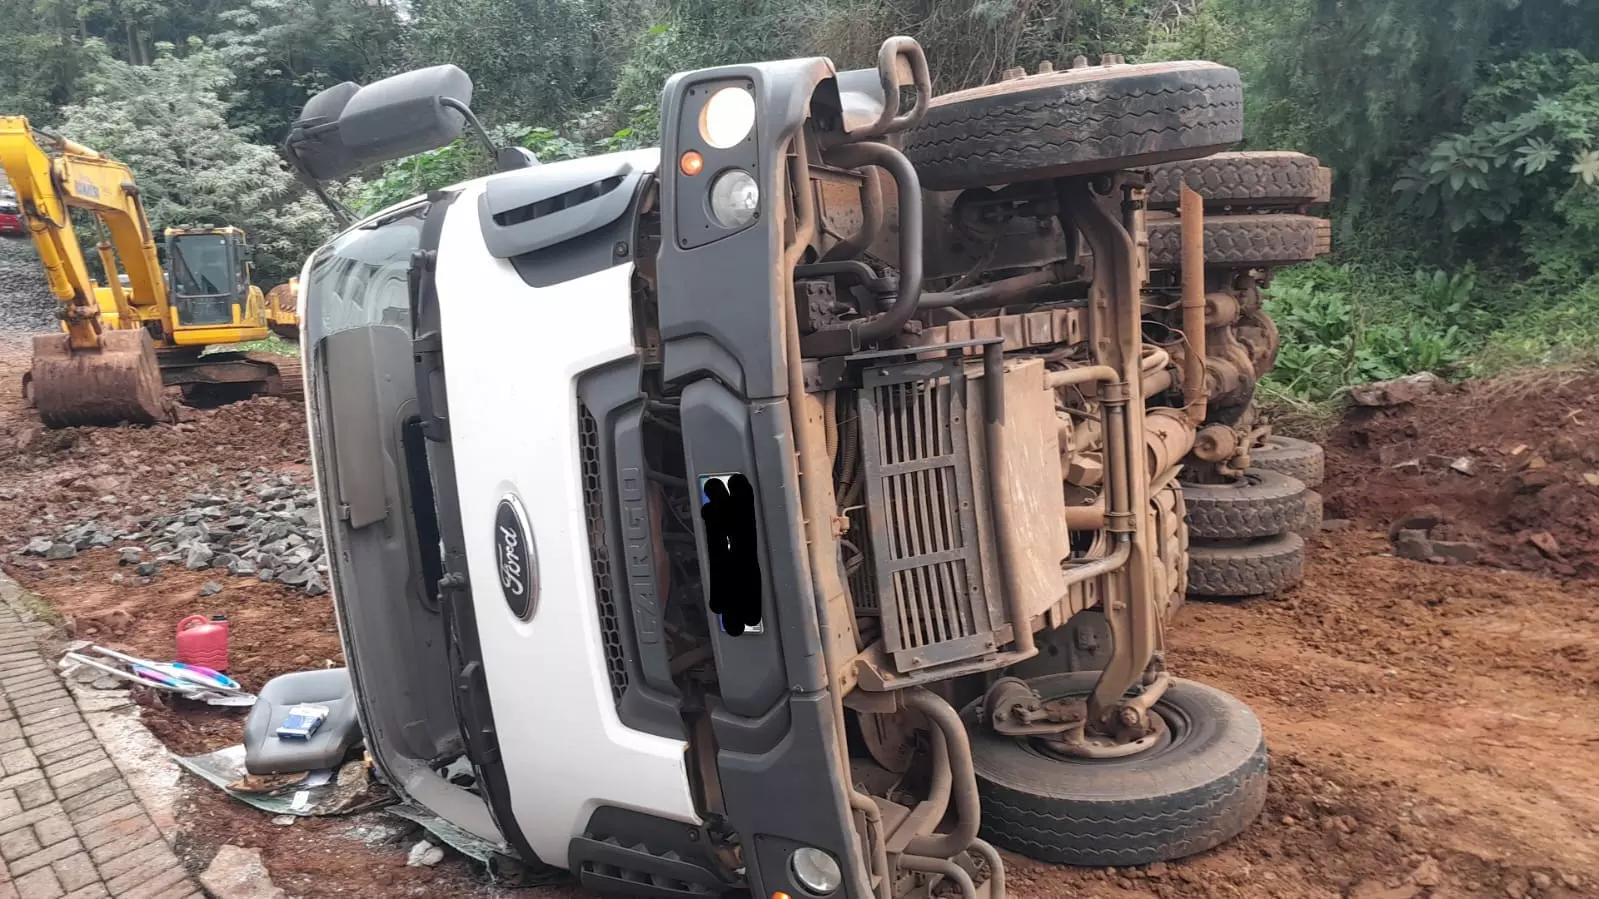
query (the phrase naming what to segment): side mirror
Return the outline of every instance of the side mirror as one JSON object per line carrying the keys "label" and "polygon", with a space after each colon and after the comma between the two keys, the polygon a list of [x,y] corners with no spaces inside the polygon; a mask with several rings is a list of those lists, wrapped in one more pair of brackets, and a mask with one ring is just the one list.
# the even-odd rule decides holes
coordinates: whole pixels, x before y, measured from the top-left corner
{"label": "side mirror", "polygon": [[362,87],[349,82],[325,90],[309,100],[285,143],[285,152],[301,173],[315,181],[338,180],[374,165],[444,146],[459,138],[468,117],[473,88],[470,77],[458,67],[446,64],[405,72]]}

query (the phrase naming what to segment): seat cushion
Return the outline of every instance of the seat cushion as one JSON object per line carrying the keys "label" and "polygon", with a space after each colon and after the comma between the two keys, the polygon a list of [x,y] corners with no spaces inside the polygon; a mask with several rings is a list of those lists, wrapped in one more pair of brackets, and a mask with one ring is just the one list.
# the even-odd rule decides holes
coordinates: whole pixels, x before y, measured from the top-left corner
{"label": "seat cushion", "polygon": [[[246,770],[253,775],[280,774],[335,768],[339,766],[351,747],[361,739],[353,689],[347,668],[338,668],[290,673],[273,679],[262,688],[246,720],[243,738]],[[324,706],[329,713],[316,732],[304,740],[279,738],[276,732],[294,706],[303,704]]]}

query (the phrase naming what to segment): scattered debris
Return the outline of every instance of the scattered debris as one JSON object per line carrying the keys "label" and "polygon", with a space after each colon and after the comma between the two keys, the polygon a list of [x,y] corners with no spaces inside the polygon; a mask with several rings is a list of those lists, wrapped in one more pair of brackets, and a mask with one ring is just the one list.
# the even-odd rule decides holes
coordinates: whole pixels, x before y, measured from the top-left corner
{"label": "scattered debris", "polygon": [[1423,506],[1397,519],[1390,526],[1390,540],[1396,556],[1409,560],[1437,564],[1475,564],[1479,559],[1482,550],[1475,542],[1445,539],[1438,536],[1438,529],[1447,522],[1442,512],[1436,506]]}
{"label": "scattered debris", "polygon": [[422,840],[415,844],[408,853],[407,865],[411,867],[432,867],[443,861],[445,854],[443,849],[426,840]]}
{"label": "scattered debris", "polygon": [[200,878],[201,883],[208,893],[218,899],[286,899],[287,895],[283,889],[273,885],[258,849],[245,849],[225,843]]}
{"label": "scattered debris", "polygon": [[1374,408],[1385,408],[1412,403],[1424,396],[1439,392],[1447,384],[1441,377],[1429,372],[1423,372],[1394,380],[1354,386],[1350,388],[1350,396],[1353,403],[1358,406]]}
{"label": "scattered debris", "polygon": [[221,593],[224,589],[221,583],[214,581],[208,581],[199,589],[198,594],[201,597],[209,597]]}
{"label": "scattered debris", "polygon": [[193,756],[173,756],[180,766],[218,788],[228,796],[274,816],[309,817],[344,816],[389,805],[395,801],[392,792],[372,777],[361,759],[348,762],[338,769],[277,775],[250,775],[245,767],[245,748],[241,743],[211,752]]}
{"label": "scattered debris", "polygon": [[1431,560],[1433,556],[1432,544],[1427,537],[1426,531],[1417,529],[1406,529],[1398,532],[1393,540],[1394,551],[1399,557],[1416,561],[1427,562]]}
{"label": "scattered debris", "polygon": [[1528,541],[1540,552],[1548,558],[1558,561],[1562,558],[1559,542],[1549,532],[1538,532],[1529,536]]}
{"label": "scattered debris", "polygon": [[1475,462],[1469,457],[1465,456],[1461,456],[1452,461],[1449,465],[1449,468],[1465,476],[1475,476]]}
{"label": "scattered debris", "polygon": [[243,690],[237,682],[224,675],[206,668],[175,662],[158,662],[128,655],[85,641],[80,641],[72,644],[62,657],[60,668],[70,672],[74,666],[83,666],[115,679],[215,706],[247,707],[255,704],[255,696]]}
{"label": "scattered debris", "polygon": [[1414,509],[1395,519],[1389,527],[1389,536],[1391,541],[1396,541],[1401,531],[1414,530],[1423,532],[1423,536],[1446,521],[1444,513],[1438,506],[1429,504]]}

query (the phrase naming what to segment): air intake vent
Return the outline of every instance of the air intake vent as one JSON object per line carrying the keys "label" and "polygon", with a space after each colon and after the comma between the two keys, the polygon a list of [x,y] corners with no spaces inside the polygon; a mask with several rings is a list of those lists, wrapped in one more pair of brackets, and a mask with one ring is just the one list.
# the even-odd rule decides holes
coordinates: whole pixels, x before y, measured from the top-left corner
{"label": "air intake vent", "polygon": [[966,419],[966,380],[958,360],[889,365],[867,370],[860,405],[873,563],[885,643],[901,673],[988,654],[995,649],[984,592]]}
{"label": "air intake vent", "polygon": [[625,652],[613,584],[606,535],[598,433],[597,424],[587,408],[579,405],[579,427],[582,467],[584,508],[598,616],[608,672],[614,699],[619,705],[629,683]]}

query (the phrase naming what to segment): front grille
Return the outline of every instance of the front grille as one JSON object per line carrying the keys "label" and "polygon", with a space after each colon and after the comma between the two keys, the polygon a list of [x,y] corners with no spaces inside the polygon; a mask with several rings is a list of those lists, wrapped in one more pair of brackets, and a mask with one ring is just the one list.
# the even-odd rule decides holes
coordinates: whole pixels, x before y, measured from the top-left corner
{"label": "front grille", "polygon": [[579,405],[579,429],[582,470],[584,508],[599,624],[614,701],[620,704],[629,682],[625,651],[612,579],[606,534],[598,432],[597,424],[587,408]]}
{"label": "front grille", "polygon": [[884,639],[899,671],[906,672],[985,654],[995,647],[985,600],[966,419],[966,382],[958,360],[884,366],[867,370],[860,404],[873,564]]}

